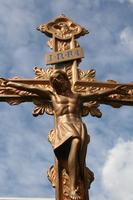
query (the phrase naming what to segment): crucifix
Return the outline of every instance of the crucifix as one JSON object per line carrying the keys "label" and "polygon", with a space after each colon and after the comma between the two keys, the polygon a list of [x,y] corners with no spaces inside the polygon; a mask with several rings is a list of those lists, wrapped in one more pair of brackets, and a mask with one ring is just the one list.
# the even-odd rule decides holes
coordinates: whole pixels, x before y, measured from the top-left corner
{"label": "crucifix", "polygon": [[48,178],[53,186],[56,190],[56,200],[89,200],[89,192],[90,186],[94,179],[94,174],[86,165],[86,154],[88,143],[90,142],[90,138],[87,132],[86,125],[83,123],[82,118],[90,114],[91,116],[100,118],[102,114],[99,108],[100,104],[104,104],[109,105],[115,108],[119,108],[124,105],[133,106],[133,83],[124,83],[122,84],[112,80],[104,82],[97,81],[95,78],[95,71],[91,69],[86,71],[79,69],[79,64],[84,56],[84,52],[77,41],[79,37],[89,33],[87,30],[64,15],[62,15],[47,23],[41,25],[36,29],[50,38],[48,41],[48,45],[52,51],[45,56],[46,65],[50,65],[50,67],[45,69],[38,66],[34,66],[35,78],[31,79],[15,78],[8,79],[0,78],[0,101],[9,103],[11,105],[17,105],[24,102],[31,102],[35,104],[35,107],[32,113],[34,117],[46,113],[50,115],[54,115],[55,123],[55,127],[48,134],[48,139],[52,146],[55,156],[54,164],[48,169]]}

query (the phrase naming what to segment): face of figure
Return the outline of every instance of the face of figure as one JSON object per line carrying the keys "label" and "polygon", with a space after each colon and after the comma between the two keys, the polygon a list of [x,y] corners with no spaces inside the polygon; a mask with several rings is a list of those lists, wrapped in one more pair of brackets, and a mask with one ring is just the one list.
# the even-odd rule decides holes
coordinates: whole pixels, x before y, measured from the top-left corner
{"label": "face of figure", "polygon": [[71,88],[70,82],[65,72],[61,71],[62,70],[58,70],[54,72],[50,78],[50,82],[52,86],[56,91],[56,92],[61,93],[72,89]]}

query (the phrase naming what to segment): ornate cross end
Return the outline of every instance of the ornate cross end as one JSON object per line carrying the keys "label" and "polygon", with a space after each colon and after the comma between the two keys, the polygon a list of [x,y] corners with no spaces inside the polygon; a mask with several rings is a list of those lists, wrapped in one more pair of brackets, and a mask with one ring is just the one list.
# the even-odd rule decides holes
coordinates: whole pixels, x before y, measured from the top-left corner
{"label": "ornate cross end", "polygon": [[61,15],[52,21],[45,24],[40,25],[37,29],[49,37],[48,44],[52,52],[47,53],[45,57],[46,65],[50,65],[50,68],[44,69],[38,66],[34,67],[35,77],[32,79],[24,79],[17,77],[9,79],[0,78],[0,101],[9,103],[11,105],[16,105],[25,102],[33,102],[36,106],[33,111],[33,115],[36,116],[46,113],[55,117],[55,128],[48,133],[48,138],[54,150],[55,156],[55,163],[48,171],[48,177],[52,184],[52,186],[56,188],[56,200],[88,200],[89,197],[88,192],[90,185],[94,179],[94,174],[90,169],[86,167],[85,162],[86,152],[87,146],[90,141],[90,137],[87,133],[87,130],[81,119],[81,117],[89,115],[101,118],[102,114],[99,108],[100,104],[106,104],[118,108],[124,105],[133,106],[133,83],[120,83],[111,80],[104,82],[100,82],[95,79],[95,70],[90,70],[84,71],[78,68],[79,64],[84,56],[84,52],[77,41],[79,37],[89,33],[87,30],[64,15]]}

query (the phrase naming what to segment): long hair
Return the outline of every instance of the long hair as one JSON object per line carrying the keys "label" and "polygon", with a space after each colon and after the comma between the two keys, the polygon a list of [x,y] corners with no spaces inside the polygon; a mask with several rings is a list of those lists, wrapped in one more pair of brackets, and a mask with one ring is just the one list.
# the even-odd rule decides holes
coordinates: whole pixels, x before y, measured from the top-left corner
{"label": "long hair", "polygon": [[56,70],[51,74],[50,79],[50,83],[53,85],[54,78],[60,74],[63,76],[64,80],[68,81],[69,82],[68,76],[67,75],[64,71],[60,70]]}

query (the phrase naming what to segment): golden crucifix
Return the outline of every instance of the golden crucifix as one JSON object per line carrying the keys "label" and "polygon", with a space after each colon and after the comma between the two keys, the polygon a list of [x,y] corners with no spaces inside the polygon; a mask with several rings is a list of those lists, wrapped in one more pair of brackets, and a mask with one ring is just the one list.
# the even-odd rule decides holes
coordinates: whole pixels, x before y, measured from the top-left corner
{"label": "golden crucifix", "polygon": [[61,15],[54,20],[46,24],[41,25],[36,29],[50,37],[48,45],[53,51],[47,54],[45,58],[46,64],[52,67],[45,69],[38,67],[34,67],[35,77],[34,79],[24,79],[16,78],[8,79],[0,78],[0,101],[9,103],[11,105],[16,105],[25,102],[33,102],[36,106],[33,112],[34,116],[42,115],[45,112],[50,115],[54,115],[55,119],[55,128],[49,132],[48,137],[49,140],[52,145],[55,155],[55,161],[53,166],[48,169],[48,177],[51,182],[52,186],[56,188],[56,200],[88,200],[89,196],[88,192],[91,183],[94,179],[94,174],[90,169],[86,167],[86,161],[85,163],[87,147],[90,140],[86,127],[81,118],[89,114],[96,117],[101,117],[102,113],[99,109],[100,104],[105,104],[113,106],[115,109],[125,105],[133,106],[133,83],[125,84],[120,84],[115,81],[97,82],[95,78],[95,71],[91,70],[85,71],[78,69],[79,64],[84,56],[83,50],[80,46],[76,39],[88,33],[89,33],[86,29],[75,23],[64,15]]}

